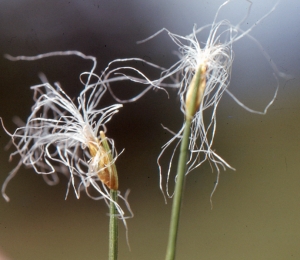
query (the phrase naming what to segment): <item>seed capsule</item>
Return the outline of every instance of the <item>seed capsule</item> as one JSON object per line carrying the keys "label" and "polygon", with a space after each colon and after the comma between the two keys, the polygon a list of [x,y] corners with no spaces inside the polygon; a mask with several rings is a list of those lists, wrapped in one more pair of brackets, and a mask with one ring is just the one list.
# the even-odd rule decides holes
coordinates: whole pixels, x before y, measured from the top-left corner
{"label": "seed capsule", "polygon": [[[186,112],[187,116],[189,116],[193,117],[198,109],[202,101],[204,92],[206,85],[206,71],[207,69],[205,64],[202,64],[198,69],[193,77],[191,82],[188,88],[186,96]],[[191,105],[192,99],[194,94],[195,88],[198,88],[196,100],[194,105],[192,108]]]}
{"label": "seed capsule", "polygon": [[[104,147],[104,143],[105,141],[108,148],[109,149],[104,132],[99,133],[101,134],[102,144],[99,140],[91,142],[88,144],[89,151],[92,157],[91,161],[89,165],[91,173],[92,172],[96,172],[100,181],[104,183],[109,189],[118,190],[118,177],[115,168],[114,163],[112,163],[112,159],[111,157],[110,150],[107,151]],[[104,137],[103,139],[102,137],[102,133],[103,133]]]}

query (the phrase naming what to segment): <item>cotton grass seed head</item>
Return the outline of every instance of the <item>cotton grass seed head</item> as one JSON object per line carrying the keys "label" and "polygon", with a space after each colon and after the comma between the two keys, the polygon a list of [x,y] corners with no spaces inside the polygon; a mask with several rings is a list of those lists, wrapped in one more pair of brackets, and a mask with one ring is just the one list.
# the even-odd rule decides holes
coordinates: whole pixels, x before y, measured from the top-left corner
{"label": "cotton grass seed head", "polygon": [[[233,169],[222,157],[217,154],[213,148],[213,143],[216,130],[216,116],[217,108],[222,97],[225,92],[231,96],[238,104],[248,111],[260,114],[265,114],[276,97],[279,85],[275,86],[273,95],[263,111],[256,111],[246,106],[231,93],[228,88],[230,82],[234,57],[233,44],[245,37],[256,44],[266,58],[274,72],[277,81],[277,76],[284,76],[278,70],[258,41],[250,35],[250,31],[275,10],[279,0],[270,11],[245,30],[242,29],[242,26],[250,14],[252,3],[251,1],[245,1],[248,5],[245,15],[238,23],[233,24],[228,20],[219,20],[219,14],[224,6],[233,1],[228,0],[221,5],[218,9],[212,23],[199,28],[195,24],[191,34],[183,36],[170,32],[168,29],[164,28],[139,43],[143,43],[156,37],[161,33],[166,32],[177,47],[177,51],[178,61],[168,68],[163,68],[147,61],[136,58],[119,60],[111,62],[129,62],[133,61],[137,62],[142,61],[143,65],[147,65],[152,68],[161,70],[160,77],[156,79],[150,79],[142,71],[130,66],[121,66],[111,72],[117,72],[128,79],[148,86],[140,94],[133,98],[128,100],[123,100],[123,102],[128,102],[135,101],[146,93],[149,89],[153,88],[162,89],[173,88],[177,89],[180,100],[181,110],[185,118],[191,114],[193,117],[191,127],[191,133],[189,147],[190,156],[187,165],[187,174],[203,163],[208,160],[213,167],[217,172],[217,177],[215,186],[212,193],[213,194],[217,185],[219,180],[220,168],[226,169],[227,168]],[[160,187],[163,193],[166,191],[168,196],[172,196],[173,192],[169,192],[169,182],[174,155],[181,142],[183,132],[185,125],[185,121],[180,130],[176,133],[166,128],[174,135],[163,147],[158,159],[160,175]],[[199,89],[196,105],[192,111],[187,111],[187,105],[191,97],[193,82],[198,73],[202,75],[201,87]],[[164,181],[160,161],[167,148],[171,148],[172,145],[173,151],[171,154],[166,181]],[[208,31],[207,37],[205,41],[199,41],[200,35]],[[127,71],[136,72],[134,76]],[[166,184],[166,188],[162,187]],[[171,78],[172,83],[169,83]]]}
{"label": "cotton grass seed head", "polygon": [[[190,154],[187,165],[187,174],[207,160],[217,171],[217,177],[212,194],[213,194],[218,184],[220,171],[220,167],[224,169],[229,168],[234,169],[220,156],[213,150],[213,145],[216,129],[216,114],[218,106],[222,96],[226,92],[240,105],[248,111],[264,115],[277,96],[278,85],[275,87],[273,96],[263,111],[256,111],[249,108],[237,99],[228,89],[230,81],[234,57],[233,48],[233,44],[243,37],[248,37],[261,49],[259,42],[250,35],[250,31],[273,11],[278,3],[273,8],[246,31],[241,30],[241,26],[250,14],[250,9],[252,4],[249,0],[249,7],[245,17],[236,25],[231,24],[228,20],[224,20],[218,21],[218,16],[223,6],[231,1],[227,1],[220,6],[215,16],[212,24],[198,28],[194,25],[193,32],[187,36],[182,36],[172,33],[164,28],[154,35],[145,40],[151,39],[158,34],[165,31],[178,47],[178,53],[179,61],[169,68],[163,71],[160,82],[168,78],[176,79],[178,83],[179,95],[181,103],[181,110],[186,118],[188,116],[193,116],[191,127],[191,133],[189,147]],[[172,163],[175,153],[181,142],[183,132],[185,125],[185,121],[178,133],[173,133],[174,137],[162,147],[162,151],[158,158],[158,163],[160,171],[160,188],[164,192],[163,185],[162,168],[160,165],[160,160],[166,149],[173,145],[174,149],[171,156],[167,175],[166,188],[166,192],[168,196],[172,196],[168,189]],[[196,77],[201,77],[198,93],[194,110],[188,111],[188,109]],[[209,31],[206,42],[199,42],[197,37],[203,31],[208,29]],[[269,63],[277,75],[282,76],[273,63]],[[264,53],[268,60],[268,55]]]}
{"label": "cotton grass seed head", "polygon": [[[118,156],[113,139],[105,137],[106,125],[122,106],[121,104],[116,104],[99,109],[101,98],[107,90],[101,79],[97,76],[97,82],[92,84],[93,72],[96,66],[96,59],[76,51],[56,52],[31,57],[21,56],[13,58],[9,56],[11,60],[34,60],[50,56],[65,55],[74,55],[93,60],[93,66],[91,71],[82,74],[88,76],[88,81],[84,82],[84,87],[75,101],[66,94],[59,83],[50,84],[44,75],[40,75],[43,83],[32,86],[34,104],[25,125],[17,128],[13,134],[4,129],[11,138],[16,151],[11,154],[11,158],[17,155],[21,157],[17,166],[12,170],[2,186],[2,195],[8,202],[9,199],[5,192],[8,183],[16,174],[22,165],[33,168],[35,172],[42,175],[48,184],[53,185],[58,182],[58,173],[66,175],[69,179],[66,198],[72,186],[77,198],[81,197],[80,193],[83,189],[89,197],[96,200],[103,199],[108,205],[111,200],[109,189],[118,190],[118,179],[113,167]],[[125,213],[117,203],[116,205],[120,218],[125,222]],[[119,196],[131,214],[130,208],[127,199],[127,194],[124,198],[119,192]],[[109,150],[103,148],[103,141],[109,143]],[[99,195],[91,194],[90,187],[94,188]]]}

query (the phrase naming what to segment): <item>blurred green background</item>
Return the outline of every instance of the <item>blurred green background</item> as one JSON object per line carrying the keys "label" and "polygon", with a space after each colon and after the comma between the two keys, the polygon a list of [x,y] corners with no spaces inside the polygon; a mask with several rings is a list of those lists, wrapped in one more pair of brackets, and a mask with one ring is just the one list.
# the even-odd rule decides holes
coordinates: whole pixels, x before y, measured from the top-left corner
{"label": "blurred green background", "polygon": [[[213,207],[211,211],[209,198],[216,176],[207,163],[189,174],[186,182],[178,242],[177,259],[300,259],[300,145],[299,124],[300,120],[299,55],[299,17],[294,11],[300,8],[298,1],[288,0],[280,3],[277,9],[262,23],[254,29],[252,35],[256,37],[282,71],[294,77],[288,81],[280,80],[280,90],[276,101],[265,116],[251,114],[238,106],[228,95],[224,95],[218,109],[216,138],[213,147],[236,171],[222,171],[218,188],[213,197]],[[173,52],[177,48],[165,34],[142,45],[134,43],[165,27],[181,35],[189,35],[195,22],[199,27],[212,21],[218,7],[224,1],[146,1],[71,1],[4,1],[0,3],[1,32],[0,53],[8,53],[12,55],[32,55],[57,50],[75,49],[96,57],[99,61],[97,72],[101,72],[109,61],[116,58],[141,57],[160,65],[170,67],[177,59]],[[68,181],[63,177],[57,186],[49,187],[33,170],[22,168],[6,189],[11,200],[8,204],[0,197],[0,248],[11,260],[48,259],[107,259],[108,209],[103,201],[93,201],[83,194],[78,201],[72,191],[64,201]],[[118,150],[126,149],[117,162],[121,192],[131,189],[129,201],[135,217],[128,220],[130,251],[127,246],[124,227],[120,224],[119,259],[163,259],[166,247],[171,205],[171,199],[166,206],[158,185],[159,181],[156,159],[161,146],[171,138],[170,134],[162,128],[161,124],[177,132],[183,122],[176,93],[171,90],[169,99],[164,91],[152,91],[135,103],[126,104],[108,125],[108,136],[114,138]],[[11,119],[16,115],[25,121],[32,105],[32,92],[28,86],[39,83],[38,72],[44,72],[50,81],[59,81],[70,96],[74,97],[82,90],[78,79],[79,73],[90,69],[91,63],[75,57],[61,57],[32,62],[11,62],[0,58],[1,92],[0,114],[7,129],[12,132],[16,129]],[[235,56],[230,89],[249,106],[261,110],[271,97],[276,84],[269,65],[249,39],[243,39],[234,46]],[[8,158],[13,149],[5,150],[9,138],[1,127],[0,134],[1,186],[9,172],[18,163],[17,158],[9,163]],[[247,1],[234,1],[219,15],[235,23],[246,13]],[[253,1],[253,7],[249,18],[244,25],[244,30],[274,6],[275,1]],[[118,86],[119,94],[128,95],[132,89],[126,83]],[[104,104],[112,102],[108,95],[103,100]],[[166,171],[167,161],[162,161],[164,166]]]}

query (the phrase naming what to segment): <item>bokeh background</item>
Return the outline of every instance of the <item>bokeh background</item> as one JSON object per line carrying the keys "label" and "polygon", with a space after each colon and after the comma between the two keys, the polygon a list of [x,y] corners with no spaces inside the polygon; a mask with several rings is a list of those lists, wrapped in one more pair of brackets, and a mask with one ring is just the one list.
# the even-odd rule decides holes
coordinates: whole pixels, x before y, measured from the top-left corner
{"label": "bokeh background", "polygon": [[[276,101],[265,116],[251,114],[240,107],[225,93],[219,107],[216,137],[213,148],[237,170],[222,171],[219,186],[213,197],[213,207],[211,211],[209,198],[216,176],[207,163],[190,174],[186,181],[176,259],[300,259],[300,143],[299,128],[300,91],[299,84],[300,56],[299,45],[300,41],[299,16],[300,4],[298,0],[280,1],[276,10],[253,30],[252,34],[261,44],[281,71],[290,75],[290,80],[280,79],[280,89]],[[180,35],[189,35],[195,22],[199,27],[212,22],[217,9],[224,0],[204,1],[153,0],[149,1],[126,0],[122,1],[84,0],[48,1],[0,1],[0,54],[8,53],[12,55],[32,55],[59,50],[77,50],[98,58],[98,74],[113,58],[140,57],[165,67],[171,66],[177,59],[173,52],[177,48],[167,35],[163,34],[146,43],[137,45],[136,41],[144,39],[164,27]],[[49,259],[107,259],[108,209],[102,201],[94,201],[83,195],[78,201],[72,192],[65,201],[67,182],[62,176],[60,183],[53,187],[47,186],[42,178],[29,169],[22,168],[6,189],[11,200],[8,204],[0,197],[0,249],[10,260]],[[124,227],[120,225],[119,259],[163,259],[166,247],[171,205],[171,199],[166,206],[158,185],[158,170],[156,159],[161,147],[172,136],[161,127],[161,123],[176,132],[181,127],[182,118],[176,93],[171,91],[169,99],[164,91],[152,91],[136,102],[125,106],[108,125],[108,136],[114,138],[118,150],[126,149],[117,162],[121,191],[131,190],[129,201],[135,216],[128,221],[131,252],[127,247]],[[38,72],[44,72],[50,81],[59,81],[70,96],[74,97],[82,90],[78,78],[80,72],[90,70],[91,63],[76,57],[60,57],[31,62],[12,62],[0,57],[0,114],[8,131],[14,131],[15,126],[11,119],[16,115],[25,121],[32,105],[32,93],[29,86],[39,83]],[[258,48],[246,38],[234,44],[235,58],[230,89],[249,106],[261,110],[271,97],[276,85],[269,63]],[[9,138],[1,127],[0,132],[0,185],[18,160],[8,161],[11,150],[4,150]],[[242,28],[247,29],[272,8],[276,1],[270,0],[262,1],[254,0],[251,12]],[[241,1],[234,1],[224,8],[219,17],[228,19],[234,24],[246,14],[248,3]],[[118,93],[126,95],[136,90],[125,84],[118,84]],[[113,102],[107,96],[102,102]]]}

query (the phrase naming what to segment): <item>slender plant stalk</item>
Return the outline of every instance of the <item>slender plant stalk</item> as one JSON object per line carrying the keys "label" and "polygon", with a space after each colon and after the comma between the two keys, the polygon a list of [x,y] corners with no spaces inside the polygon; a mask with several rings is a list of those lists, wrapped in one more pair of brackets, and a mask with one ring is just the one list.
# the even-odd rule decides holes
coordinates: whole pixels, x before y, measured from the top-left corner
{"label": "slender plant stalk", "polygon": [[118,256],[118,223],[117,210],[115,204],[116,202],[117,204],[117,197],[118,199],[117,191],[111,189],[110,192],[111,197],[112,201],[110,203],[110,214],[109,233],[109,260],[117,260]]}
{"label": "slender plant stalk", "polygon": [[[193,79],[189,88],[192,88],[192,92],[191,99],[186,104],[186,120],[185,127],[181,144],[180,148],[180,152],[178,164],[176,181],[172,209],[168,242],[167,250],[166,255],[166,260],[175,260],[176,245],[179,223],[180,212],[183,194],[183,189],[184,185],[188,152],[189,141],[191,129],[191,125],[197,106],[197,99],[199,99],[199,89],[201,89],[201,83],[205,82],[205,69],[201,67],[205,65],[201,65],[197,71]],[[202,86],[203,92],[202,90],[201,103],[205,86]]]}
{"label": "slender plant stalk", "polygon": [[[116,190],[114,189],[110,189],[110,199],[111,197],[110,206],[110,212],[109,233],[109,260],[117,260],[118,258],[118,214],[116,206],[118,197],[118,191]],[[101,142],[107,154],[109,159],[110,164],[113,160],[111,152],[105,135],[103,131],[100,132]],[[112,163],[112,165],[107,167],[109,167],[110,177],[116,185],[115,184],[116,189],[118,188],[118,177],[116,168],[115,163]]]}

